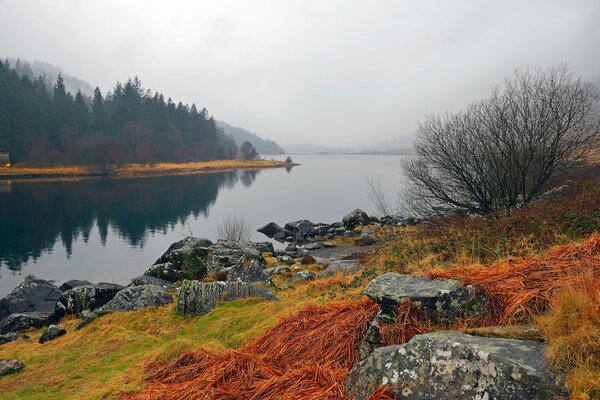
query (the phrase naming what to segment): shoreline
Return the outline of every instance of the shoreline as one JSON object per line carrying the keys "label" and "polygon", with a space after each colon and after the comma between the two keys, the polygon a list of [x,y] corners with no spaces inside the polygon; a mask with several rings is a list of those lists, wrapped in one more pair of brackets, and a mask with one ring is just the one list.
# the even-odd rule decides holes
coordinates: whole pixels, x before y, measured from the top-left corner
{"label": "shoreline", "polygon": [[[141,177],[183,175],[194,174],[227,172],[238,169],[245,170],[257,170],[271,168],[283,168],[299,165],[294,163],[287,163],[283,161],[265,160],[216,160],[212,161],[179,163],[133,164],[127,164],[114,167],[107,176],[113,178]],[[94,178],[106,176],[106,174],[101,172],[98,167],[80,165],[76,166],[34,167],[16,165],[10,173],[0,173],[0,180],[28,180],[66,178]]]}

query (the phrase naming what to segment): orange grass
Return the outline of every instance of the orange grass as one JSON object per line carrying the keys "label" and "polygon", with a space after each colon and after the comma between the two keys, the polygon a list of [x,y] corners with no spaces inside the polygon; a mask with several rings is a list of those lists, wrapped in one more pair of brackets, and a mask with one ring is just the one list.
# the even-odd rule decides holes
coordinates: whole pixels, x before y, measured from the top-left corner
{"label": "orange grass", "polygon": [[379,333],[384,346],[406,343],[409,340],[415,335],[425,333],[431,331],[428,323],[420,314],[410,301],[402,302],[395,316],[396,320],[395,323],[385,323],[380,325]]}
{"label": "orange grass", "polygon": [[436,270],[429,272],[428,276],[438,278],[454,278],[466,285],[474,285],[486,295],[489,302],[489,308],[486,323],[496,325],[512,324],[532,321],[534,317],[545,311],[555,291],[566,286],[575,286],[588,279],[600,277],[600,233],[594,233],[585,241],[579,244],[571,244],[557,247],[550,251],[546,257],[542,258],[525,257],[498,263],[490,267],[476,268],[457,268],[450,270]]}
{"label": "orange grass", "polygon": [[203,352],[185,353],[174,362],[151,373],[148,386],[139,393],[124,397],[130,399],[155,399],[160,400],[195,399],[345,399],[343,388],[348,371],[357,360],[357,349],[365,334],[369,322],[377,312],[378,306],[366,297],[360,300],[338,302],[323,306],[309,306],[295,315],[289,316],[256,340],[247,344],[238,350],[232,350],[219,354]]}

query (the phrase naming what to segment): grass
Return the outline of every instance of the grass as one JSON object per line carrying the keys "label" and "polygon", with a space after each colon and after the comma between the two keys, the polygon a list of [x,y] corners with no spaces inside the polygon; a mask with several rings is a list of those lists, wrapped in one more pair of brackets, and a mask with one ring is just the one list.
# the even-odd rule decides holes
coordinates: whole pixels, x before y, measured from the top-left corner
{"label": "grass", "polygon": [[[236,168],[243,169],[253,169],[285,167],[290,165],[282,161],[266,160],[248,160],[236,159],[234,160],[217,160],[201,162],[173,163],[139,164],[135,164],[115,165],[111,170],[111,175],[122,176],[170,175],[228,171]],[[60,166],[38,167],[27,165],[17,165],[13,165],[12,172],[15,176],[23,175],[34,177],[39,177],[90,176],[99,175],[101,172],[99,167],[82,165],[76,166]],[[7,174],[10,171],[0,171]]]}

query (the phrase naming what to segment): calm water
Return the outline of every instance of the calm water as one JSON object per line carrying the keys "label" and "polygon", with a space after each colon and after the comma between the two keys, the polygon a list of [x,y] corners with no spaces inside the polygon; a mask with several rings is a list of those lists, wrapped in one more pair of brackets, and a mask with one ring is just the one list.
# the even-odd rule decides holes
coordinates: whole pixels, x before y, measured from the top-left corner
{"label": "calm water", "polygon": [[69,279],[126,283],[133,277],[140,274],[158,258],[170,244],[192,233],[215,240],[217,236],[217,227],[224,217],[234,213],[245,218],[252,228],[254,241],[268,239],[254,230],[271,221],[279,223],[305,218],[317,222],[337,222],[348,212],[358,207],[372,214],[374,210],[367,194],[367,176],[376,176],[391,201],[395,201],[401,182],[398,156],[298,155],[293,160],[303,165],[290,169],[275,169],[256,171],[241,171],[213,174],[127,179],[91,179],[80,181],[0,182],[0,296],[4,296],[29,273],[59,282]]}

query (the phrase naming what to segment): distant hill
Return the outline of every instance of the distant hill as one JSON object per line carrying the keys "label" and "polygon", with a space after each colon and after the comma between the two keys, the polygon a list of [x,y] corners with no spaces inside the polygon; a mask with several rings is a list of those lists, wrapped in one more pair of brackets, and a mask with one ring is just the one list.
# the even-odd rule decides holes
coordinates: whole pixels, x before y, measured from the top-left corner
{"label": "distant hill", "polygon": [[242,128],[236,127],[222,121],[216,121],[217,125],[222,128],[225,134],[233,138],[236,144],[239,146],[246,141],[250,142],[255,148],[260,155],[277,155],[286,153],[284,149],[272,140],[264,139],[253,133]]}
{"label": "distant hill", "polygon": [[325,153],[344,153],[353,152],[355,149],[337,147],[325,146],[318,145],[305,143],[306,144],[298,144],[284,145],[284,148],[287,153],[294,154],[302,154]]}
{"label": "distant hill", "polygon": [[394,138],[364,146],[358,147],[342,147],[326,146],[311,144],[302,144],[284,145],[285,152],[292,154],[316,154],[320,153],[333,154],[371,154],[394,155],[402,155],[411,153],[413,147],[414,135],[403,135]]}
{"label": "distant hill", "polygon": [[59,72],[62,76],[66,91],[71,92],[74,96],[79,90],[83,94],[92,98],[94,89],[91,84],[85,81],[71,75],[65,74],[62,69],[51,64],[39,61],[30,62],[25,60],[17,59],[9,57],[5,59],[13,69],[14,68],[19,76],[26,76],[33,80],[41,76],[49,90],[55,85]]}

